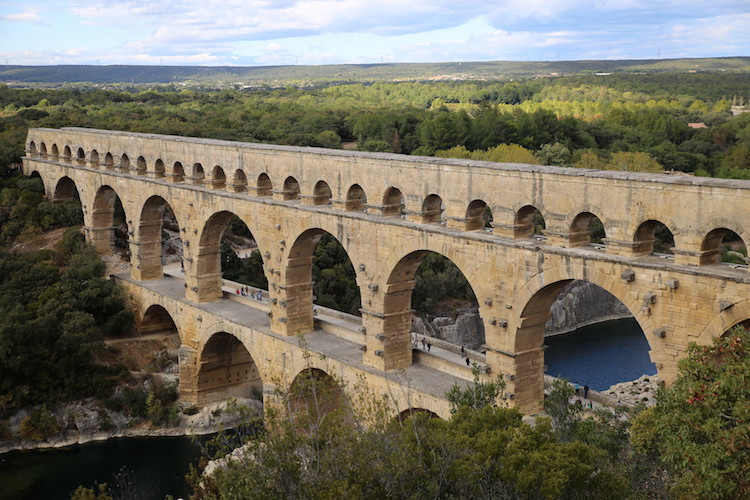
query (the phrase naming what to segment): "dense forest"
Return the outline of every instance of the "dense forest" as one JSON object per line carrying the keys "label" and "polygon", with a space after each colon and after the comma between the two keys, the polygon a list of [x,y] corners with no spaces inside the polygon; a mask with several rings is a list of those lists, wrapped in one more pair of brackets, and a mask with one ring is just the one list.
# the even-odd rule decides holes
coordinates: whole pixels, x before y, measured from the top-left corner
{"label": "dense forest", "polygon": [[263,66],[244,67],[237,66],[72,65],[27,66],[13,65],[0,65],[0,81],[53,87],[97,84],[123,87],[156,83],[200,86],[207,89],[226,88],[240,88],[246,86],[270,86],[283,87],[290,84],[312,86],[324,83],[391,81],[417,81],[528,78],[543,76],[577,74],[655,72],[750,72],[750,57],[722,57],[718,58],[693,58],[671,59],[550,61],[476,61],[429,63],[405,63]]}
{"label": "dense forest", "polygon": [[0,166],[19,162],[27,128],[75,126],[269,143],[428,155],[452,156],[582,167],[652,171],[671,170],[710,176],[747,178],[750,174],[750,113],[734,116],[730,111],[733,103],[745,103],[750,96],[750,73],[718,74],[672,74],[579,76],[511,81],[337,84],[308,89],[295,88],[215,91],[174,90],[174,86],[144,88],[139,91],[0,88]]}
{"label": "dense forest", "polygon": [[[750,113],[732,115],[750,96],[750,75],[743,73],[591,75],[536,79],[439,82],[377,82],[200,91],[170,84],[106,90],[100,88],[24,89],[0,87],[0,439],[8,430],[3,420],[22,407],[34,407],[27,419],[26,438],[40,440],[60,429],[44,406],[71,399],[93,397],[108,407],[128,408],[132,417],[166,423],[176,395],[175,389],[133,385],[115,396],[111,388],[128,378],[126,367],[115,364],[101,339],[130,330],[133,316],[124,308],[121,292],[104,275],[104,265],[82,239],[80,203],[53,204],[44,199],[40,181],[24,178],[12,167],[21,161],[27,128],[74,126],[296,145],[596,168],[656,172],[671,170],[697,175],[750,179]],[[237,462],[210,481],[195,485],[197,498],[746,498],[750,488],[748,376],[748,333],[738,329],[708,347],[693,347],[673,388],[661,391],[655,408],[624,417],[621,411],[583,414],[581,407],[568,404],[570,387],[560,383],[544,404],[549,418],[528,426],[517,411],[502,407],[502,384],[475,383],[474,389],[451,394],[455,416],[450,422],[436,419],[378,420],[369,428],[352,425],[351,416],[301,419],[298,415],[274,422],[275,432],[261,431],[249,441],[256,459]],[[326,236],[317,246],[313,267],[318,303],[356,314],[360,301],[352,267],[337,240]],[[421,268],[414,294],[414,307],[421,312],[433,310],[447,296],[473,301],[472,290],[450,262],[430,255]],[[221,255],[224,277],[265,288],[260,253],[240,259],[226,240]],[[61,240],[52,250],[26,251],[20,244],[54,229],[61,231]],[[234,221],[229,235],[248,237]],[[95,498],[84,487],[79,498]]]}

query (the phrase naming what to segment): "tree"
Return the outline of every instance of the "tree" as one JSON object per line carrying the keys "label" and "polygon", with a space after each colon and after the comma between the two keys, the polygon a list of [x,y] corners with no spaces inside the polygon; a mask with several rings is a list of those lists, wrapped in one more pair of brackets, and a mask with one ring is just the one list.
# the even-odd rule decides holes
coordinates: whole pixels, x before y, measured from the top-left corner
{"label": "tree", "polygon": [[606,165],[606,161],[600,156],[591,150],[587,150],[581,154],[579,160],[575,162],[573,166],[577,168],[600,169],[605,169]]}
{"label": "tree", "polygon": [[675,475],[674,494],[682,498],[744,499],[750,497],[750,383],[750,335],[743,327],[735,327],[723,336],[715,339],[711,345],[702,346],[694,344],[689,347],[687,357],[680,362],[678,378],[672,386],[657,393],[657,406],[638,415],[633,428],[633,442],[644,453],[655,452]]}
{"label": "tree", "polygon": [[610,160],[605,167],[607,170],[611,170],[635,172],[659,173],[663,171],[662,166],[647,153],[639,152],[617,152],[612,154]]}
{"label": "tree", "polygon": [[571,151],[561,143],[554,143],[552,144],[545,144],[536,154],[536,155],[544,165],[567,166],[571,160]]}

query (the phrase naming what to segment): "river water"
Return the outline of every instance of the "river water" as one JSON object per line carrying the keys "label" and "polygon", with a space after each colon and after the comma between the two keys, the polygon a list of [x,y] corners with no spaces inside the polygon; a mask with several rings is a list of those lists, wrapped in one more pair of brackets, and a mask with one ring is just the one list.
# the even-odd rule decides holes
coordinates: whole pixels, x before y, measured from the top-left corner
{"label": "river water", "polygon": [[134,438],[118,439],[59,449],[40,451],[12,452],[0,456],[0,497],[4,500],[64,500],[69,500],[72,492],[80,485],[91,487],[96,483],[108,483],[116,497],[131,500],[162,500],[167,495],[186,498],[191,491],[185,479],[190,463],[197,464],[201,453],[200,446],[189,437],[162,437],[158,438]]}
{"label": "river water", "polygon": [[553,376],[565,378],[572,382],[577,382],[582,386],[586,384],[595,390],[604,391],[614,384],[634,380],[643,375],[655,375],[657,371],[655,366],[650,360],[648,354],[649,348],[647,340],[634,318],[602,323],[581,328],[571,333],[546,338],[545,343],[548,347],[545,352],[546,373]]}
{"label": "river water", "polygon": [[[191,491],[184,478],[189,469],[189,464],[196,464],[200,456],[200,446],[190,438],[164,437],[119,439],[56,450],[19,452],[0,455],[0,498],[4,500],[40,499],[51,500],[68,500],[72,492],[80,485],[91,487],[96,483],[107,483],[114,488],[115,498],[126,498],[130,500],[162,500],[167,495],[186,498]],[[604,390],[616,383],[633,380],[644,374],[653,375],[657,370],[648,357],[648,343],[634,319],[613,321],[582,328],[572,333],[547,338],[545,356],[548,374],[563,377],[582,386],[587,383],[593,390]]]}

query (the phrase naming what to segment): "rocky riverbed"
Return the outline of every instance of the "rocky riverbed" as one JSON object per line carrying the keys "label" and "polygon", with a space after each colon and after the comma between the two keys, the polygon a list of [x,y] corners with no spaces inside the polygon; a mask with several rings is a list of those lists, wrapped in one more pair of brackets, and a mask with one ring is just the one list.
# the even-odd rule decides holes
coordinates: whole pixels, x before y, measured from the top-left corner
{"label": "rocky riverbed", "polygon": [[[254,399],[234,398],[230,400],[208,405],[194,414],[178,413],[176,422],[170,426],[155,426],[146,421],[136,421],[124,413],[105,410],[94,400],[79,401],[58,406],[48,412],[65,425],[62,432],[40,441],[18,438],[21,422],[31,413],[27,410],[22,410],[9,419],[9,432],[15,437],[0,442],[0,454],[15,450],[23,450],[47,448],[59,448],[73,445],[124,437],[205,435],[234,427],[249,415],[263,415],[262,403]],[[103,420],[107,422],[105,430],[102,425]],[[191,413],[187,408],[182,410]]]}
{"label": "rocky riverbed", "polygon": [[633,381],[616,384],[612,386],[607,390],[601,393],[615,399],[619,402],[631,405],[644,404],[652,407],[655,403],[655,396],[659,383],[658,375],[644,375]]}

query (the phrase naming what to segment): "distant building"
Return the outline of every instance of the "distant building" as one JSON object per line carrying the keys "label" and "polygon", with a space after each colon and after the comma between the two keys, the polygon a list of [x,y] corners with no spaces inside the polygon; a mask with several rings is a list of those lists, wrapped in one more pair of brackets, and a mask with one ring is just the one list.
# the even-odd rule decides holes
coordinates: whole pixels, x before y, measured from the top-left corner
{"label": "distant building", "polygon": [[694,123],[688,123],[688,127],[692,128],[693,129],[704,129],[709,128],[702,122],[698,122]]}

